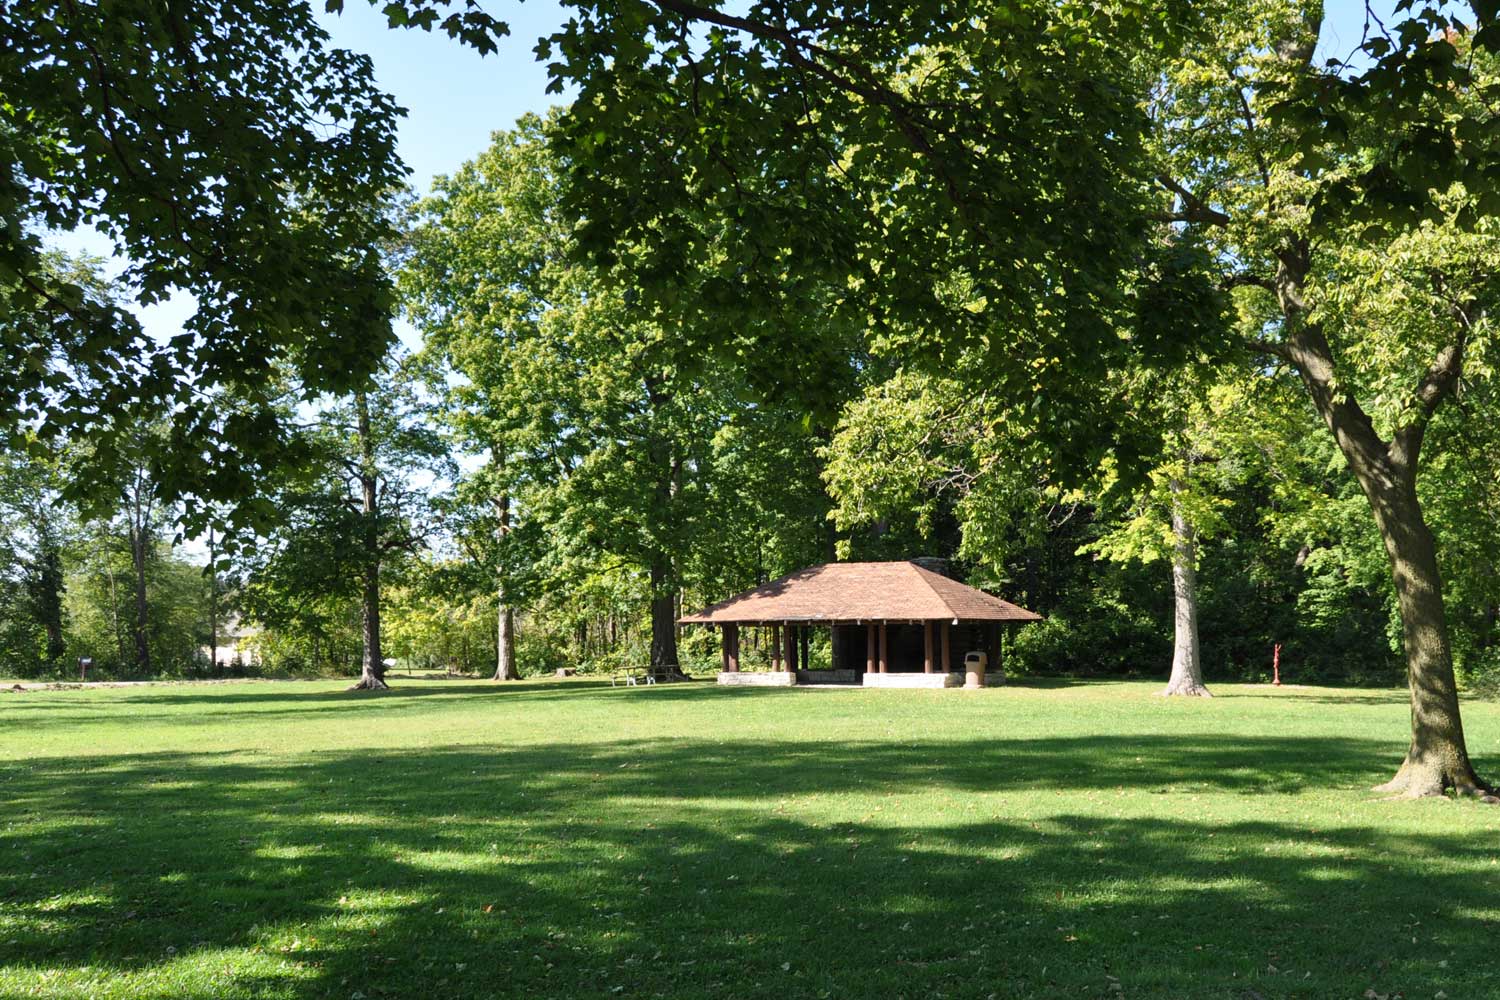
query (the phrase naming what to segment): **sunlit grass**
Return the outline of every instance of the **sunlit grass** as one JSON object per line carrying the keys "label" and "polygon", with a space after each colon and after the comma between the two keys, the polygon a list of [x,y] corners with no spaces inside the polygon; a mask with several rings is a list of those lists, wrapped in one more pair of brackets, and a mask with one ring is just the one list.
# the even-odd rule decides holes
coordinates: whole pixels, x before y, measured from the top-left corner
{"label": "sunlit grass", "polygon": [[[701,684],[613,689],[584,681],[491,683],[407,682],[386,696],[345,694],[337,684],[253,684],[33,692],[0,699],[0,997],[605,997],[1245,997],[1490,996],[1500,990],[1492,953],[1500,923],[1500,811],[1466,802],[1383,802],[1366,791],[1399,761],[1407,712],[1403,693],[1218,686],[1213,701],[1164,701],[1143,683],[1053,684],[984,691],[746,691]],[[1500,768],[1500,709],[1474,703],[1465,720],[1480,767]]]}

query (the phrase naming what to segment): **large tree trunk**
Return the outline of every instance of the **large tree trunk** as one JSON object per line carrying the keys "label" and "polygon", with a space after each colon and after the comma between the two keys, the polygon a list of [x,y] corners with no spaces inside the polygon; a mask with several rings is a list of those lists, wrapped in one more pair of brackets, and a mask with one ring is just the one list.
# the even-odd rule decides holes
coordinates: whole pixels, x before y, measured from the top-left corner
{"label": "large tree trunk", "polygon": [[1456,383],[1462,370],[1465,339],[1462,333],[1441,352],[1416,387],[1417,410],[1387,443],[1378,435],[1368,414],[1339,382],[1331,348],[1318,324],[1306,320],[1307,309],[1302,293],[1308,258],[1305,246],[1284,249],[1277,277],[1277,290],[1289,330],[1283,355],[1294,365],[1369,502],[1389,558],[1402,626],[1411,704],[1411,743],[1397,775],[1378,790],[1414,797],[1442,794],[1450,789],[1462,794],[1483,794],[1491,791],[1470,764],[1463,731],[1434,538],[1426,524],[1416,490],[1421,448],[1428,420]]}
{"label": "large tree trunk", "polygon": [[64,579],[61,555],[55,542],[49,533],[43,533],[43,541],[35,569],[36,580],[35,609],[46,635],[45,656],[48,663],[56,663],[64,654],[66,647],[63,630],[63,606]]}
{"label": "large tree trunk", "polygon": [[1417,499],[1415,476],[1405,476],[1388,485],[1363,474],[1359,477],[1370,501],[1389,558],[1401,618],[1411,704],[1411,744],[1397,775],[1380,790],[1414,796],[1435,795],[1451,789],[1465,795],[1489,791],[1488,786],[1478,777],[1468,757],[1460,710],[1435,542]]}
{"label": "large tree trunk", "polygon": [[378,514],[378,477],[376,472],[367,396],[362,390],[355,395],[360,456],[363,526],[362,616],[362,664],[360,680],[349,690],[387,690],[381,645],[380,604],[380,577],[381,559]]}
{"label": "large tree trunk", "polygon": [[350,690],[387,690],[381,646],[379,565],[377,560],[374,565],[367,567],[363,575],[362,600],[362,659],[360,679]]}
{"label": "large tree trunk", "polygon": [[493,679],[499,681],[520,679],[515,657],[514,612],[507,602],[502,588],[500,596],[500,607],[498,618],[497,668]]}
{"label": "large tree trunk", "polygon": [[682,678],[686,676],[679,665],[675,615],[675,591],[669,584],[670,576],[666,556],[655,555],[650,566],[651,598],[651,622],[650,667],[652,673],[659,677]]}
{"label": "large tree trunk", "polygon": [[[650,672],[658,678],[687,679],[679,663],[676,617],[677,582],[669,553],[660,548],[653,548],[649,555],[651,635],[650,640]],[[655,509],[652,518],[658,528],[663,529],[672,524],[676,498],[680,489],[683,464],[669,439],[653,433],[647,442],[647,455],[654,474]],[[643,381],[647,399],[654,414],[660,414],[671,401],[671,393],[663,388],[663,378],[655,374],[648,374]]]}
{"label": "large tree trunk", "polygon": [[1174,497],[1171,515],[1173,535],[1172,571],[1174,592],[1174,650],[1170,679],[1162,694],[1168,696],[1179,695],[1209,697],[1210,693],[1203,684],[1198,626],[1196,578],[1196,532],[1185,516],[1181,505],[1175,498],[1184,488],[1181,482],[1173,480],[1171,487]]}

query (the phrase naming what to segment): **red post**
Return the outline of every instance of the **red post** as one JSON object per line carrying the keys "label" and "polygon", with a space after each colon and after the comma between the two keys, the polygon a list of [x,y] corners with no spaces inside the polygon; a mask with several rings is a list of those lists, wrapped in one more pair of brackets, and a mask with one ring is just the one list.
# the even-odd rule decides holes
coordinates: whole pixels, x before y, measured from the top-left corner
{"label": "red post", "polygon": [[1273,649],[1273,686],[1281,686],[1281,680],[1279,674],[1279,655],[1282,647],[1280,643],[1275,643]]}

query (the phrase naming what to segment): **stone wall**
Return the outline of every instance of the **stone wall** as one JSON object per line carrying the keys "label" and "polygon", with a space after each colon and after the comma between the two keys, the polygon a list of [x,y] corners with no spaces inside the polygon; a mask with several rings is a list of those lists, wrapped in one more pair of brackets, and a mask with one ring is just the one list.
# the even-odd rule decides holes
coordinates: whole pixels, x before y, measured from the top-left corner
{"label": "stone wall", "polygon": [[831,670],[798,670],[797,675],[797,684],[802,685],[848,685],[853,686],[859,684],[859,675],[857,670],[851,669],[833,669]]}
{"label": "stone wall", "polygon": [[734,671],[736,672],[719,672],[717,684],[729,686],[796,686],[796,676],[789,671],[769,672]]}
{"label": "stone wall", "polygon": [[868,687],[899,688],[935,688],[962,687],[965,675],[961,672],[935,672],[931,674],[924,673],[894,672],[884,674],[867,672],[863,679],[863,686]]}

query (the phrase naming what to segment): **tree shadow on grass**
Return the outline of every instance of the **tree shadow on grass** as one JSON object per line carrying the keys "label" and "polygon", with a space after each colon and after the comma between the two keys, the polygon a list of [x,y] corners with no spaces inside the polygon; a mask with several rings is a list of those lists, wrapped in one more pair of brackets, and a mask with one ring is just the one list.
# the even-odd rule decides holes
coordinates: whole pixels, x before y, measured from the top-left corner
{"label": "tree shadow on grass", "polygon": [[[296,685],[256,685],[236,690],[218,686],[144,689],[120,695],[110,706],[91,711],[90,700],[46,692],[35,692],[0,703],[0,716],[8,728],[72,726],[120,722],[124,706],[132,720],[143,722],[177,720],[182,714],[172,710],[193,708],[201,720],[217,715],[238,717],[249,707],[257,719],[297,716],[306,718],[348,711],[354,705],[371,715],[415,710],[435,700],[469,704],[482,700],[503,700],[507,705],[595,698],[646,698],[675,703],[719,700],[795,698],[809,696],[806,689],[786,688],[721,687],[706,680],[630,687],[611,685],[607,679],[541,679],[520,685],[483,681],[410,682],[379,693],[343,690],[305,690]],[[1227,697],[1246,700],[1294,699],[1294,703],[1404,705],[1407,697],[1405,691],[1372,691],[1355,694],[1285,693],[1268,688],[1262,691],[1237,687],[1223,690]],[[1063,689],[1114,688],[1121,682],[1039,678],[1012,680],[1011,688],[1046,692]],[[912,691],[877,691],[871,696],[895,698],[912,697]],[[66,718],[56,717],[60,703],[67,703]],[[140,710],[146,707],[160,708],[159,714]],[[950,697],[962,698],[970,695],[951,691]],[[826,696],[826,688],[811,696]]]}
{"label": "tree shadow on grass", "polygon": [[1410,692],[1405,688],[1318,688],[1311,691],[1291,686],[1278,689],[1270,685],[1245,685],[1229,690],[1229,697],[1242,700],[1289,700],[1303,704],[1406,706],[1410,703]]}
{"label": "tree shadow on grass", "polygon": [[[115,725],[126,719],[139,723],[182,721],[185,712],[172,710],[191,709],[199,722],[217,717],[238,719],[315,718],[358,709],[366,720],[384,713],[424,710],[435,700],[445,700],[456,706],[471,706],[478,701],[489,700],[517,704],[604,698],[638,698],[680,703],[716,699],[722,701],[805,696],[806,689],[745,688],[723,687],[704,681],[664,683],[629,687],[591,680],[554,681],[546,680],[522,686],[495,682],[445,682],[428,686],[399,686],[383,692],[336,690],[311,691],[292,688],[230,692],[203,689],[118,695],[106,706],[94,706],[90,700],[39,692],[20,700],[0,704],[0,719],[8,729],[82,727],[95,723]],[[880,691],[877,695],[899,698],[910,692]],[[141,711],[148,706],[162,711]]]}
{"label": "tree shadow on grass", "polygon": [[[613,686],[607,681],[547,681],[524,685],[485,681],[400,685],[383,692],[337,690],[299,690],[292,686],[242,691],[185,688],[162,692],[117,694],[107,706],[95,707],[90,700],[52,692],[35,692],[0,704],[0,717],[7,728],[77,726],[98,723],[117,724],[126,718],[139,722],[182,720],[182,713],[170,710],[192,708],[199,720],[215,716],[242,718],[248,706],[257,720],[288,716],[312,718],[321,713],[347,713],[354,706],[372,713],[415,710],[437,699],[470,706],[477,700],[496,699],[530,703],[580,698],[649,696],[675,700],[691,700],[709,697],[733,697],[741,693],[707,684],[687,683],[635,687]],[[139,711],[143,706],[164,709],[158,712]]]}
{"label": "tree shadow on grass", "polygon": [[[1207,791],[1267,794],[1297,790],[1303,772],[1325,784],[1365,785],[1376,742],[1348,739],[1234,740],[1196,736],[1012,741],[820,742],[682,740],[281,757],[268,760],[180,754],[117,755],[87,765],[50,760],[1,770],[0,799],[9,804],[0,837],[0,997],[42,987],[61,997],[114,987],[117,996],[228,997],[990,997],[1325,997],[1378,993],[1492,995],[1500,983],[1490,958],[1499,911],[1490,877],[1496,848],[1473,835],[1405,835],[1318,818],[1218,822],[1194,815],[1193,797]],[[1110,814],[1107,792],[1159,790],[1164,807],[1147,816]],[[903,799],[920,799],[919,816],[892,815]]]}

